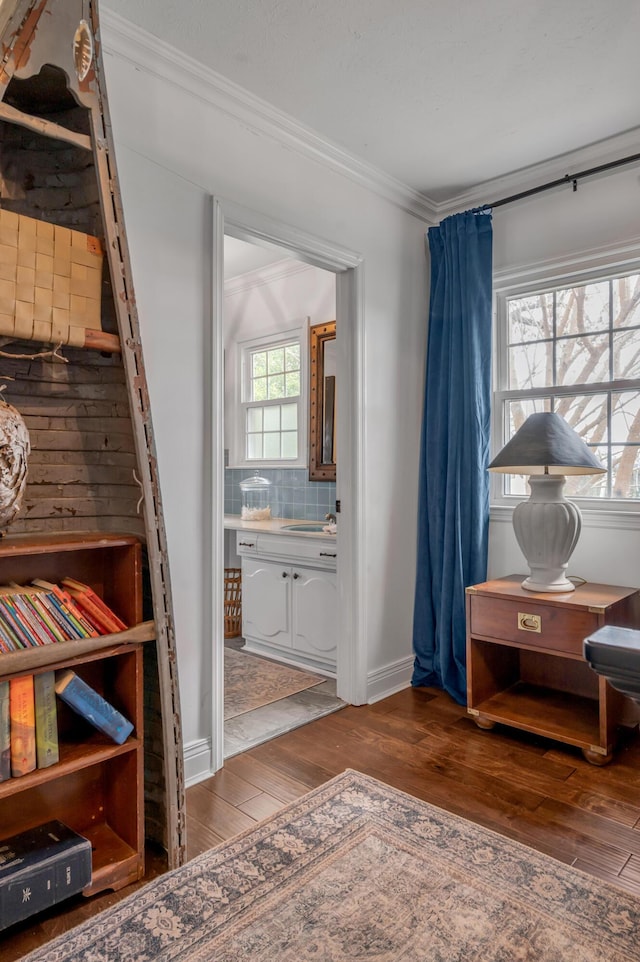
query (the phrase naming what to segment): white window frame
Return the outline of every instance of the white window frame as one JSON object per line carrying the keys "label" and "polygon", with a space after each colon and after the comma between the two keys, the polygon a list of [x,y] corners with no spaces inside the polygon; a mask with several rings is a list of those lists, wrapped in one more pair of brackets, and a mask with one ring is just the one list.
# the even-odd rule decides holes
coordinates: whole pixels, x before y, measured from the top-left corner
{"label": "white window frame", "polygon": [[[298,327],[237,342],[237,365],[234,398],[234,446],[230,454],[230,466],[246,468],[304,468],[308,466],[307,432],[308,408],[308,321]],[[251,354],[259,350],[270,350],[293,342],[297,341],[300,346],[300,396],[296,399],[274,399],[273,404],[295,400],[298,406],[297,428],[298,432],[298,457],[294,459],[247,459],[246,454],[246,410],[252,403],[245,400],[247,388],[251,378],[250,360]]]}
{"label": "white window frame", "polygon": [[[504,402],[513,397],[526,397],[529,392],[508,389],[508,326],[507,303],[508,299],[580,286],[640,272],[640,247],[631,250],[591,252],[583,264],[579,259],[570,262],[544,265],[494,276],[494,365],[491,428],[492,432],[491,457],[495,456],[505,444]],[[624,516],[634,527],[640,527],[640,500],[593,498],[574,498],[586,518],[607,526],[613,515]],[[511,510],[528,496],[504,493],[505,478],[499,473],[492,473],[490,494],[493,518],[497,520],[505,509]],[[633,381],[605,382],[608,390],[632,386],[640,390],[640,378]],[[564,390],[551,387],[546,394],[561,394]],[[530,391],[532,396],[545,394],[545,389]],[[571,393],[571,388],[565,387],[565,393]]]}

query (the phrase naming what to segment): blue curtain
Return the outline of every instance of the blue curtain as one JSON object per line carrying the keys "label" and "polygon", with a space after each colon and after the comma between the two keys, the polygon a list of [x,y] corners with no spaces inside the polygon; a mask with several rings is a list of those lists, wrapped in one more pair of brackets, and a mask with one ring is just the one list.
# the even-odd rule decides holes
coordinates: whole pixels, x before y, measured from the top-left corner
{"label": "blue curtain", "polygon": [[471,211],[451,216],[427,232],[431,263],[429,322],[425,395],[421,448],[417,574],[414,613],[414,686],[433,686],[445,689],[458,703],[466,703],[466,656],[465,587],[486,580],[489,503],[489,480],[488,473],[490,433],[491,371],[492,214]]}

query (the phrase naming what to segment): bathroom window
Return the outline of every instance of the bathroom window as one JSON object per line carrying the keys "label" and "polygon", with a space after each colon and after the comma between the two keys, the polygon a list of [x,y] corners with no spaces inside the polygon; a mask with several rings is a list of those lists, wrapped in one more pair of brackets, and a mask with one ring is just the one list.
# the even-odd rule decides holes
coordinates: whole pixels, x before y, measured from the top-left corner
{"label": "bathroom window", "polygon": [[304,375],[305,351],[301,332],[291,333],[243,343],[242,348],[242,370],[241,383],[242,398],[239,412],[241,461],[247,464],[282,464],[297,466],[306,463],[306,448],[304,436],[304,406],[306,379]]}
{"label": "bathroom window", "polygon": [[[498,389],[495,394],[494,428],[496,452],[508,441],[532,412],[554,411],[560,414],[591,448],[606,470],[607,474],[567,477],[566,493],[573,498],[592,499],[595,504],[640,502],[640,272],[540,290],[498,294]],[[504,496],[528,496],[527,477],[503,475]]]}

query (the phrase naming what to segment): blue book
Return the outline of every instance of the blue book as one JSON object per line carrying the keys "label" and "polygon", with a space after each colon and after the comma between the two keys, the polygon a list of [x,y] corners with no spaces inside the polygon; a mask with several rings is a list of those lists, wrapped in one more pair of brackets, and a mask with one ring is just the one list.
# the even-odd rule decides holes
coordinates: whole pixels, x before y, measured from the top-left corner
{"label": "blue book", "polygon": [[133,724],[129,721],[103,697],[71,670],[67,669],[57,672],[55,688],[56,694],[75,711],[101,731],[112,738],[117,744],[122,744],[133,730]]}

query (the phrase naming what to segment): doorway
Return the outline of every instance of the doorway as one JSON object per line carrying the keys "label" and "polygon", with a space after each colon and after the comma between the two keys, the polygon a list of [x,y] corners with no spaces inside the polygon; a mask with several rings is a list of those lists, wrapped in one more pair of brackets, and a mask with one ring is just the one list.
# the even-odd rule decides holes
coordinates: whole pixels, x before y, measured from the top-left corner
{"label": "doorway", "polygon": [[360,492],[363,473],[362,388],[362,269],[359,255],[258,214],[214,198],[213,203],[212,339],[211,346],[211,411],[210,501],[211,521],[210,564],[212,589],[210,615],[212,654],[211,772],[221,769],[224,757],[223,691],[224,687],[223,582],[219,575],[225,565],[224,518],[224,241],[225,235],[268,249],[275,249],[303,262],[334,273],[336,281],[336,317],[338,328],[337,381],[343,385],[337,428],[337,448],[341,452],[337,495],[341,505],[338,567],[339,609],[337,665],[337,696],[352,705],[366,702],[366,664],[360,577],[361,497],[355,497],[353,492]]}
{"label": "doorway", "polygon": [[[316,407],[325,410],[315,377],[319,364],[333,389],[335,382],[335,364],[328,363],[335,340],[327,340],[326,363],[315,347],[317,331],[331,331],[335,338],[336,274],[301,261],[279,247],[266,248],[225,234],[223,338],[225,357],[225,550],[224,733],[225,759],[346,706],[337,695],[335,656],[327,657],[334,641],[337,603],[336,575],[302,567],[300,558],[290,579],[278,583],[287,570],[281,561],[258,562],[239,556],[237,545],[272,531],[272,547],[309,548],[309,538],[282,534],[283,525],[313,523],[326,527],[336,508],[336,470],[332,445],[328,465],[319,478],[310,470],[310,451],[315,457],[316,439],[309,436],[309,426],[317,424]],[[305,594],[313,593],[312,579],[318,577],[323,604],[311,606],[302,589],[302,570],[311,576]],[[303,663],[309,653],[328,658],[326,666]],[[300,623],[313,619],[313,631],[300,633]],[[330,536],[326,553],[337,551],[336,537]],[[273,611],[274,594],[283,610]],[[296,651],[296,638],[308,651]],[[259,519],[253,531],[249,517]],[[304,606],[298,618],[292,609]],[[318,640],[319,650],[308,644]],[[255,472],[261,485],[251,480]]]}

